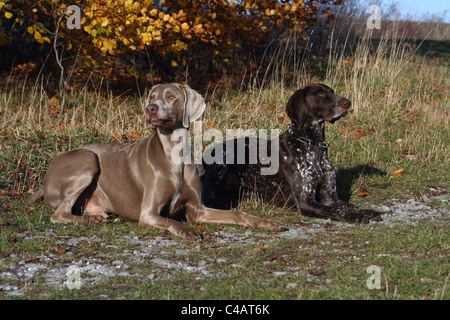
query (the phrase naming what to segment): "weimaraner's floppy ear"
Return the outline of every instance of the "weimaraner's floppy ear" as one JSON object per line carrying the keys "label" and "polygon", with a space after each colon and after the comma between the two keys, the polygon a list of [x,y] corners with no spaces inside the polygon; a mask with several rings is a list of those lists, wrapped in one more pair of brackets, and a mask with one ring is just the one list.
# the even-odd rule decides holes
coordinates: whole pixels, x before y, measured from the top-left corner
{"label": "weimaraner's floppy ear", "polygon": [[204,99],[199,93],[192,89],[187,85],[182,85],[182,89],[185,95],[185,102],[183,120],[183,126],[188,129],[190,122],[194,121],[200,117],[206,108],[206,104]]}

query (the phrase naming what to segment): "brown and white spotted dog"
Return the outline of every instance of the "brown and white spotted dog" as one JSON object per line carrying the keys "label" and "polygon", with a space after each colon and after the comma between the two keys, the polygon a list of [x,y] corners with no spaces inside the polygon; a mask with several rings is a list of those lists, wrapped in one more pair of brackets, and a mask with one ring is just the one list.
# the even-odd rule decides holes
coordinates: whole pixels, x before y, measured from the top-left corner
{"label": "brown and white spotted dog", "polygon": [[[205,205],[222,208],[236,205],[243,188],[250,188],[263,200],[283,206],[295,206],[300,214],[316,217],[342,221],[367,223],[371,220],[380,220],[380,214],[372,210],[365,210],[339,199],[336,188],[336,174],[328,155],[328,144],[325,140],[325,121],[333,123],[348,113],[351,103],[348,99],[335,94],[332,88],[322,84],[311,84],[303,87],[295,92],[288,101],[286,111],[291,121],[289,129],[278,137],[279,141],[279,171],[273,175],[261,175],[261,163],[248,164],[249,155],[246,154],[247,163],[242,164],[226,164],[202,164],[203,168],[202,180]],[[224,160],[227,147],[233,145],[226,141],[223,145]],[[246,152],[250,151],[248,147],[253,138],[246,138]],[[273,141],[268,140],[269,149]],[[238,143],[235,139],[234,146]],[[214,148],[210,152],[215,153]]]}

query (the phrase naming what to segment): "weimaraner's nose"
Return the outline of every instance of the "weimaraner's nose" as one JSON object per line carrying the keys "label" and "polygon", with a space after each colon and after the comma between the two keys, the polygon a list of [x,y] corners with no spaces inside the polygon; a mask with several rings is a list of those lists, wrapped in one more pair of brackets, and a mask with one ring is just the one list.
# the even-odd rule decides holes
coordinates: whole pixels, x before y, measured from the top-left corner
{"label": "weimaraner's nose", "polygon": [[146,106],[146,110],[147,114],[152,115],[156,114],[156,113],[158,110],[158,106],[155,104],[148,104],[150,105]]}

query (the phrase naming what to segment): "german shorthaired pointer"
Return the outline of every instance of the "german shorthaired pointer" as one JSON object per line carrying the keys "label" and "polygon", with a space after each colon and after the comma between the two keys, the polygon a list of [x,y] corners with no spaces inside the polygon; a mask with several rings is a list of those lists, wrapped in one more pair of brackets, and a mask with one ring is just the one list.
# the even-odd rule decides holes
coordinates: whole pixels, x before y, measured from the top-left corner
{"label": "german shorthaired pointer", "polygon": [[[59,223],[82,222],[100,223],[107,220],[109,212],[114,212],[127,219],[139,222],[140,226],[152,229],[161,229],[188,240],[200,239],[201,235],[196,229],[186,226],[172,218],[184,212],[188,221],[195,223],[229,223],[252,227],[260,227],[275,231],[284,229],[282,224],[272,220],[258,218],[241,211],[229,211],[207,208],[202,202],[201,183],[194,165],[177,160],[178,155],[173,151],[180,142],[173,139],[173,133],[178,130],[187,135],[190,122],[200,117],[206,107],[204,99],[195,91],[186,85],[175,84],[155,85],[150,92],[146,110],[146,126],[157,128],[150,137],[138,143],[132,144],[120,144],[116,143],[87,145],[61,154],[53,159],[45,176],[43,187],[30,198],[28,204],[43,199],[56,210],[50,220]],[[86,215],[76,215],[72,213],[83,213]]]}
{"label": "german shorthaired pointer", "polygon": [[[351,103],[348,99],[335,95],[333,90],[324,84],[311,84],[303,87],[295,92],[289,100],[286,107],[287,116],[292,120],[288,130],[279,136],[279,171],[273,175],[260,175],[261,163],[249,164],[247,153],[245,164],[211,164],[202,163],[203,173],[201,179],[203,183],[204,199],[205,204],[211,206],[219,208],[225,208],[236,204],[242,190],[251,189],[263,200],[282,206],[295,206],[303,215],[342,221],[368,223],[370,219],[375,220],[381,220],[379,213],[371,210],[364,210],[339,199],[336,190],[336,175],[333,167],[328,157],[328,144],[325,140],[325,121],[333,123],[348,113]],[[246,152],[249,153],[249,145],[254,138],[245,138]],[[209,150],[214,155],[216,145],[212,145]],[[222,146],[225,154],[227,146],[226,141]],[[271,139],[267,143],[270,151]],[[234,146],[239,142],[235,139]]]}

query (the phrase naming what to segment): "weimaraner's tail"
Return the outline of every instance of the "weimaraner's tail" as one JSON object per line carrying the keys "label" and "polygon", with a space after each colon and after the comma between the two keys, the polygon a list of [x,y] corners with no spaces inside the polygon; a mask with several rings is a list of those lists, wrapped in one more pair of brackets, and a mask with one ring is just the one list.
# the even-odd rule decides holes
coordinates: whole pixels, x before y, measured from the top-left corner
{"label": "weimaraner's tail", "polygon": [[39,190],[26,199],[26,204],[32,204],[43,199],[44,197],[44,189],[42,186]]}

